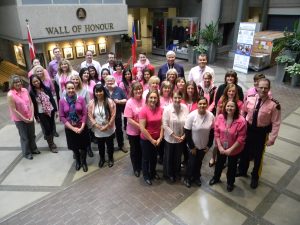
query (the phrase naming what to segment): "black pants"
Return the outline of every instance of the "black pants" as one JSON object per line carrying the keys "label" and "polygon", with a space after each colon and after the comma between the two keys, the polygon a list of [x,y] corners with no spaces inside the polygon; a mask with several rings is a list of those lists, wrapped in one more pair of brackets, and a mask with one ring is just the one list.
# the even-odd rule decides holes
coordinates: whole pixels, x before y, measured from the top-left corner
{"label": "black pants", "polygon": [[107,152],[109,160],[113,160],[114,146],[114,134],[110,135],[112,136],[106,137],[100,137],[102,138],[96,137],[98,143],[98,147],[99,153],[101,159],[105,160],[105,143],[107,147]]}
{"label": "black pants", "polygon": [[38,118],[39,116],[41,126],[43,131],[44,131],[44,135],[47,136],[53,135],[55,122],[54,117],[55,112],[53,110],[51,113],[51,116],[49,116],[44,113],[38,113]]}
{"label": "black pants", "polygon": [[205,155],[205,152],[201,149],[202,150],[198,149],[197,148],[196,155],[194,155],[192,154],[190,149],[188,150],[189,152],[188,165],[186,174],[186,178],[192,180],[196,180],[200,179],[201,175],[201,173],[200,171],[202,166],[202,162]]}
{"label": "black pants", "polygon": [[164,143],[164,151],[163,166],[164,176],[169,177],[174,177],[174,178],[180,174],[181,155],[184,148],[186,148],[186,146],[185,142],[179,143],[170,143],[166,141]]}
{"label": "black pants", "polygon": [[140,137],[139,135],[135,136],[128,135],[128,137],[130,148],[130,156],[133,169],[133,171],[139,171],[140,173],[142,166],[142,152],[141,148]]}
{"label": "black pants", "polygon": [[261,175],[262,163],[262,159],[265,149],[265,145],[268,132],[266,128],[254,128],[250,126],[252,125],[248,125],[247,131],[247,135],[244,149],[241,154],[240,159],[239,167],[238,168],[240,173],[243,174],[247,174],[248,169],[249,167],[249,163],[251,159],[254,159],[254,165],[252,173],[252,179],[254,179],[258,180],[260,175]]}
{"label": "black pants", "polygon": [[[59,86],[55,80],[52,82],[54,82],[54,86],[57,100],[57,103],[59,103],[60,97],[60,91],[58,90],[60,90]],[[59,107],[59,104],[56,105]]]}
{"label": "black pants", "polygon": [[214,178],[217,180],[219,180],[221,176],[222,171],[227,158],[228,158],[228,163],[227,172],[226,177],[227,175],[227,184],[232,185],[235,183],[235,178],[237,167],[237,163],[239,156],[239,154],[233,156],[229,156],[221,154],[220,153],[217,149],[217,159],[214,174]]}
{"label": "black pants", "polygon": [[158,148],[158,151],[159,159],[163,160],[164,156],[164,151],[165,147],[164,146],[165,144],[165,140],[163,139],[160,144]]}
{"label": "black pants", "polygon": [[150,141],[141,139],[140,141],[142,149],[142,166],[144,179],[152,179],[156,173],[157,155],[157,147],[154,146]]}
{"label": "black pants", "polygon": [[124,140],[122,126],[122,115],[121,113],[117,113],[115,118],[116,134],[116,136],[119,149],[120,148],[124,146]]}

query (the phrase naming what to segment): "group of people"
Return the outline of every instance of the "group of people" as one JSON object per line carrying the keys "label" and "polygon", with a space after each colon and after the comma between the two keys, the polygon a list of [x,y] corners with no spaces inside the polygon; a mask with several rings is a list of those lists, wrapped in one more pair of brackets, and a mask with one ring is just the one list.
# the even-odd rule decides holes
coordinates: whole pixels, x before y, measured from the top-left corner
{"label": "group of people", "polygon": [[[32,154],[39,154],[35,141],[34,118],[40,123],[46,140],[52,152],[57,153],[57,148],[53,140],[56,132],[55,119],[58,115],[64,125],[68,149],[73,151],[76,170],[88,171],[86,156],[94,157],[91,147],[92,140],[97,143],[100,157],[98,167],[103,167],[105,163],[105,148],[108,158],[108,167],[114,166],[114,138],[116,137],[118,149],[125,152],[123,128],[126,132],[130,147],[130,157],[134,175],[139,178],[142,172],[145,183],[152,186],[153,180],[161,179],[156,171],[157,162],[163,164],[163,176],[173,183],[183,175],[185,185],[190,188],[192,183],[201,186],[201,167],[204,156],[214,145],[212,157],[209,163],[210,168],[215,165],[214,175],[208,184],[213,185],[219,182],[225,163],[227,164],[227,191],[233,191],[236,176],[247,176],[249,161],[254,158],[254,164],[250,187],[257,188],[262,164],[262,160],[265,147],[274,144],[280,125],[280,104],[272,98],[270,90],[270,81],[261,74],[254,75],[254,88],[249,89],[245,97],[242,89],[239,85],[236,72],[231,70],[226,73],[224,83],[217,88],[214,84],[214,70],[207,65],[207,55],[199,55],[198,65],[190,70],[187,82],[184,76],[184,68],[175,62],[176,54],[170,50],[166,55],[167,62],[160,67],[157,74],[144,53],[139,53],[139,59],[132,69],[124,68],[122,62],[116,61],[114,53],[108,53],[108,62],[101,67],[100,63],[94,60],[91,50],[86,52],[86,60],[82,63],[79,73],[73,69],[69,61],[61,57],[59,48],[54,48],[53,52],[55,57],[49,64],[47,71],[37,62],[33,62],[34,67],[29,73],[30,82],[29,91],[22,87],[21,78],[17,76],[12,77],[8,99],[12,119],[15,123],[20,135],[22,152],[25,158],[32,159]],[[53,98],[57,96],[58,106]]]}

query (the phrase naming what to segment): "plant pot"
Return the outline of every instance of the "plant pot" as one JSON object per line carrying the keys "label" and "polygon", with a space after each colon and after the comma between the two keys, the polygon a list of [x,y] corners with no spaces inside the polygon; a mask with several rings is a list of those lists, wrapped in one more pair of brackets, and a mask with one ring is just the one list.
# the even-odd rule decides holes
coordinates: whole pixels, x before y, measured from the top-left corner
{"label": "plant pot", "polygon": [[300,76],[298,75],[291,75],[291,86],[294,87],[298,86],[300,83]]}
{"label": "plant pot", "polygon": [[209,46],[208,51],[208,63],[211,64],[215,62],[216,50],[217,48],[215,44],[211,43]]}
{"label": "plant pot", "polygon": [[285,74],[285,69],[284,69],[286,66],[286,64],[277,63],[276,72],[275,78],[275,82],[279,83],[283,82],[283,81]]}

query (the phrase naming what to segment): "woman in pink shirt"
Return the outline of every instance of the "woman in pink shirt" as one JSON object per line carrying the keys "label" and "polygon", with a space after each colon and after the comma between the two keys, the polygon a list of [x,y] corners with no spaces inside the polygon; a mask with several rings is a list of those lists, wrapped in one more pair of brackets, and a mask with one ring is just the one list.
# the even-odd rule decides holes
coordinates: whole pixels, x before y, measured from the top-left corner
{"label": "woman in pink shirt", "polygon": [[204,96],[208,101],[208,110],[214,114],[216,113],[215,110],[215,108],[214,99],[217,88],[213,83],[212,81],[212,77],[211,73],[207,72],[205,72],[203,76],[203,80],[198,88],[199,88],[199,94],[200,96]]}
{"label": "woman in pink shirt", "polygon": [[161,83],[160,94],[160,107],[163,109],[172,103],[172,93],[171,88],[172,90],[172,84],[168,81],[164,81]]}
{"label": "woman in pink shirt", "polygon": [[51,90],[52,94],[55,94],[55,90],[53,82],[50,78],[48,74],[47,70],[46,70],[40,65],[35,66],[32,70],[33,74],[37,75],[42,81],[46,87],[47,87]]}
{"label": "woman in pink shirt", "polygon": [[147,185],[152,185],[152,179],[160,179],[156,172],[157,155],[157,151],[160,144],[163,138],[162,117],[162,113],[163,111],[160,106],[159,95],[157,90],[152,90],[147,94],[146,99],[146,105],[142,109],[139,115],[139,121],[141,133],[140,138],[141,136],[142,158],[142,166],[144,179]]}
{"label": "woman in pink shirt", "polygon": [[227,158],[228,158],[227,181],[227,189],[230,193],[234,188],[235,176],[237,168],[237,162],[239,154],[242,150],[244,146],[246,135],[246,130],[247,128],[245,119],[240,115],[239,109],[236,101],[228,100],[224,106],[223,110],[223,114],[219,114],[216,119],[215,124],[214,132],[215,138],[215,142],[218,149],[217,155],[217,159],[214,175],[208,184],[213,185],[219,182],[223,168]]}
{"label": "woman in pink shirt", "polygon": [[197,87],[195,82],[193,81],[188,81],[186,84],[185,97],[182,102],[182,103],[186,104],[189,110],[190,113],[198,108],[197,103],[198,103],[199,95]]}
{"label": "woman in pink shirt", "polygon": [[173,91],[175,87],[175,83],[178,76],[177,70],[173,68],[172,68],[168,70],[166,74],[166,80],[170,82],[172,86],[172,89],[171,90]]}
{"label": "woman in pink shirt", "polygon": [[153,76],[152,71],[147,68],[145,68],[142,72],[142,77],[141,81],[143,88],[144,91],[149,89],[149,82],[148,84],[150,77],[152,77]]}
{"label": "woman in pink shirt", "polygon": [[175,86],[174,90],[179,90],[177,91],[181,92],[183,97],[181,98],[183,99],[185,98],[186,86],[186,82],[184,78],[182,77],[178,77],[175,82]]}
{"label": "woman in pink shirt", "polygon": [[132,85],[132,87],[129,100],[127,101],[124,112],[124,117],[128,118],[127,119],[127,123],[126,132],[128,137],[130,148],[130,156],[133,169],[135,177],[139,177],[140,176],[140,172],[142,168],[142,152],[140,144],[140,133],[139,114],[143,106],[143,102],[142,95],[143,91],[142,86],[138,81],[134,81]]}
{"label": "woman in pink shirt", "polygon": [[[32,68],[28,73],[28,78],[30,78],[33,74],[37,74],[34,72],[34,67],[39,66],[41,66],[40,61],[38,58],[34,58],[32,61]],[[43,72],[44,72],[46,78],[51,80],[50,76],[47,70],[43,68]]]}
{"label": "woman in pink shirt", "polygon": [[82,68],[79,73],[80,79],[81,77],[82,84],[82,88],[86,89],[87,90],[89,95],[89,99],[93,99],[93,89],[96,84],[94,80],[93,81],[91,76],[90,76],[88,68]]}
{"label": "woman in pink shirt", "polygon": [[122,81],[119,86],[123,91],[126,95],[127,99],[131,98],[130,97],[132,83],[133,79],[131,70],[129,69],[125,69],[123,70]]}
{"label": "woman in pink shirt", "polygon": [[117,86],[120,86],[121,81],[122,83],[123,71],[124,67],[121,61],[118,61],[114,66],[114,70],[115,70],[112,75],[113,75],[117,84]]}
{"label": "woman in pink shirt", "polygon": [[37,148],[35,140],[35,132],[34,119],[33,121],[34,115],[34,111],[33,104],[29,95],[28,91],[22,87],[22,82],[21,78],[17,75],[13,75],[10,81],[10,90],[7,95],[8,104],[11,118],[11,120],[15,123],[20,135],[21,147],[23,156],[27,159],[32,160],[33,158],[32,154],[38,154],[40,153]]}

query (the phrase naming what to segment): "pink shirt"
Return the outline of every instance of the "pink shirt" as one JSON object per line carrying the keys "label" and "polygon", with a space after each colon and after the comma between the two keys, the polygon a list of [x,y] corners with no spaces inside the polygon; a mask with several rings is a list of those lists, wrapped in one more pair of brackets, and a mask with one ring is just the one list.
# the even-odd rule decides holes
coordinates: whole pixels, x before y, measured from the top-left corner
{"label": "pink shirt", "polygon": [[[50,79],[50,76],[47,70],[46,69],[42,70],[44,71],[45,79]],[[28,78],[30,78],[33,74],[33,69],[31,69],[28,73]]]}
{"label": "pink shirt", "polygon": [[[248,96],[254,95],[258,94],[258,93],[255,87],[252,87],[248,89],[244,99],[244,102],[246,100]],[[270,90],[268,93],[268,94],[270,98],[272,98],[272,94]]]}
{"label": "pink shirt", "polygon": [[198,109],[198,103],[196,102],[194,102],[190,104],[186,103],[185,100],[183,100],[180,102],[184,104],[188,107],[189,111],[190,112],[191,112]]}
{"label": "pink shirt", "polygon": [[83,84],[83,87],[87,89],[89,94],[89,99],[93,99],[94,98],[93,93],[93,89],[96,84],[95,81],[91,80],[90,79],[90,84],[89,85],[85,84]]}
{"label": "pink shirt", "polygon": [[[31,102],[29,94],[26,88],[21,88],[21,91],[19,92],[13,89],[8,92],[8,96],[11,96],[15,104],[16,110],[23,116],[28,119],[30,119],[32,116],[33,112],[31,106]],[[22,121],[15,113],[11,108],[9,108],[11,120],[14,121]]]}
{"label": "pink shirt", "polygon": [[127,89],[126,88],[124,83],[122,81],[119,85],[119,86],[123,91],[126,95],[127,99],[131,98],[130,97],[131,87],[131,83],[129,80],[129,85]]}
{"label": "pink shirt", "polygon": [[[145,127],[153,139],[157,140],[159,138],[162,124],[162,116],[163,110],[159,107],[155,108],[157,109],[152,110],[149,106],[145,105],[140,112],[139,117],[140,121],[142,119],[146,120],[146,125]],[[141,139],[147,140],[145,136],[144,136],[142,132],[141,135],[140,133]]]}
{"label": "pink shirt", "polygon": [[[87,110],[85,100],[80,96],[78,96],[76,101],[75,106],[76,112],[79,118],[79,123],[86,123],[87,119]],[[61,98],[59,102],[59,111],[60,121],[64,124],[67,122],[71,122],[71,120],[68,116],[70,110],[70,106],[69,105],[65,98]]]}
{"label": "pink shirt", "polygon": [[230,126],[226,125],[226,119],[225,119],[223,114],[219,114],[216,119],[215,121],[214,132],[216,144],[217,146],[217,140],[219,139],[221,143],[221,144],[225,150],[229,148],[237,141],[240,145],[240,146],[232,151],[230,155],[236,155],[240,153],[243,150],[245,142],[247,128],[245,119],[241,116],[237,119],[232,122]]}
{"label": "pink shirt", "polygon": [[[223,111],[222,98],[220,98],[219,102],[218,100],[218,105],[217,106],[219,109],[220,110],[219,113],[222,113]],[[239,100],[238,100],[237,104],[240,112],[240,114],[242,114],[243,104],[243,102]]]}
{"label": "pink shirt", "polygon": [[163,110],[164,109],[169,105],[172,103],[172,98],[170,97],[166,98],[162,96],[160,96],[160,106]]}
{"label": "pink shirt", "polygon": [[117,84],[119,86],[122,81],[122,73],[118,73],[116,70],[113,74],[113,78],[114,77]]}
{"label": "pink shirt", "polygon": [[[143,99],[139,100],[139,101],[134,98],[130,98],[126,103],[125,109],[124,112],[124,117],[130,118],[134,120],[135,122],[139,123],[139,114],[144,104],[144,100]],[[137,128],[127,121],[127,124],[126,133],[129,135],[135,136],[140,135],[140,129]]]}
{"label": "pink shirt", "polygon": [[[261,106],[258,112],[257,125],[257,127],[265,127],[271,125],[272,125],[272,129],[269,135],[269,141],[273,143],[274,143],[276,138],[277,138],[280,126],[281,118],[281,114],[280,107],[279,103],[277,103],[269,97],[264,101],[262,101]],[[248,97],[244,104],[243,109],[244,114],[246,114],[246,121],[250,124],[252,124],[253,119],[253,115],[258,99],[258,93],[257,95]]]}

